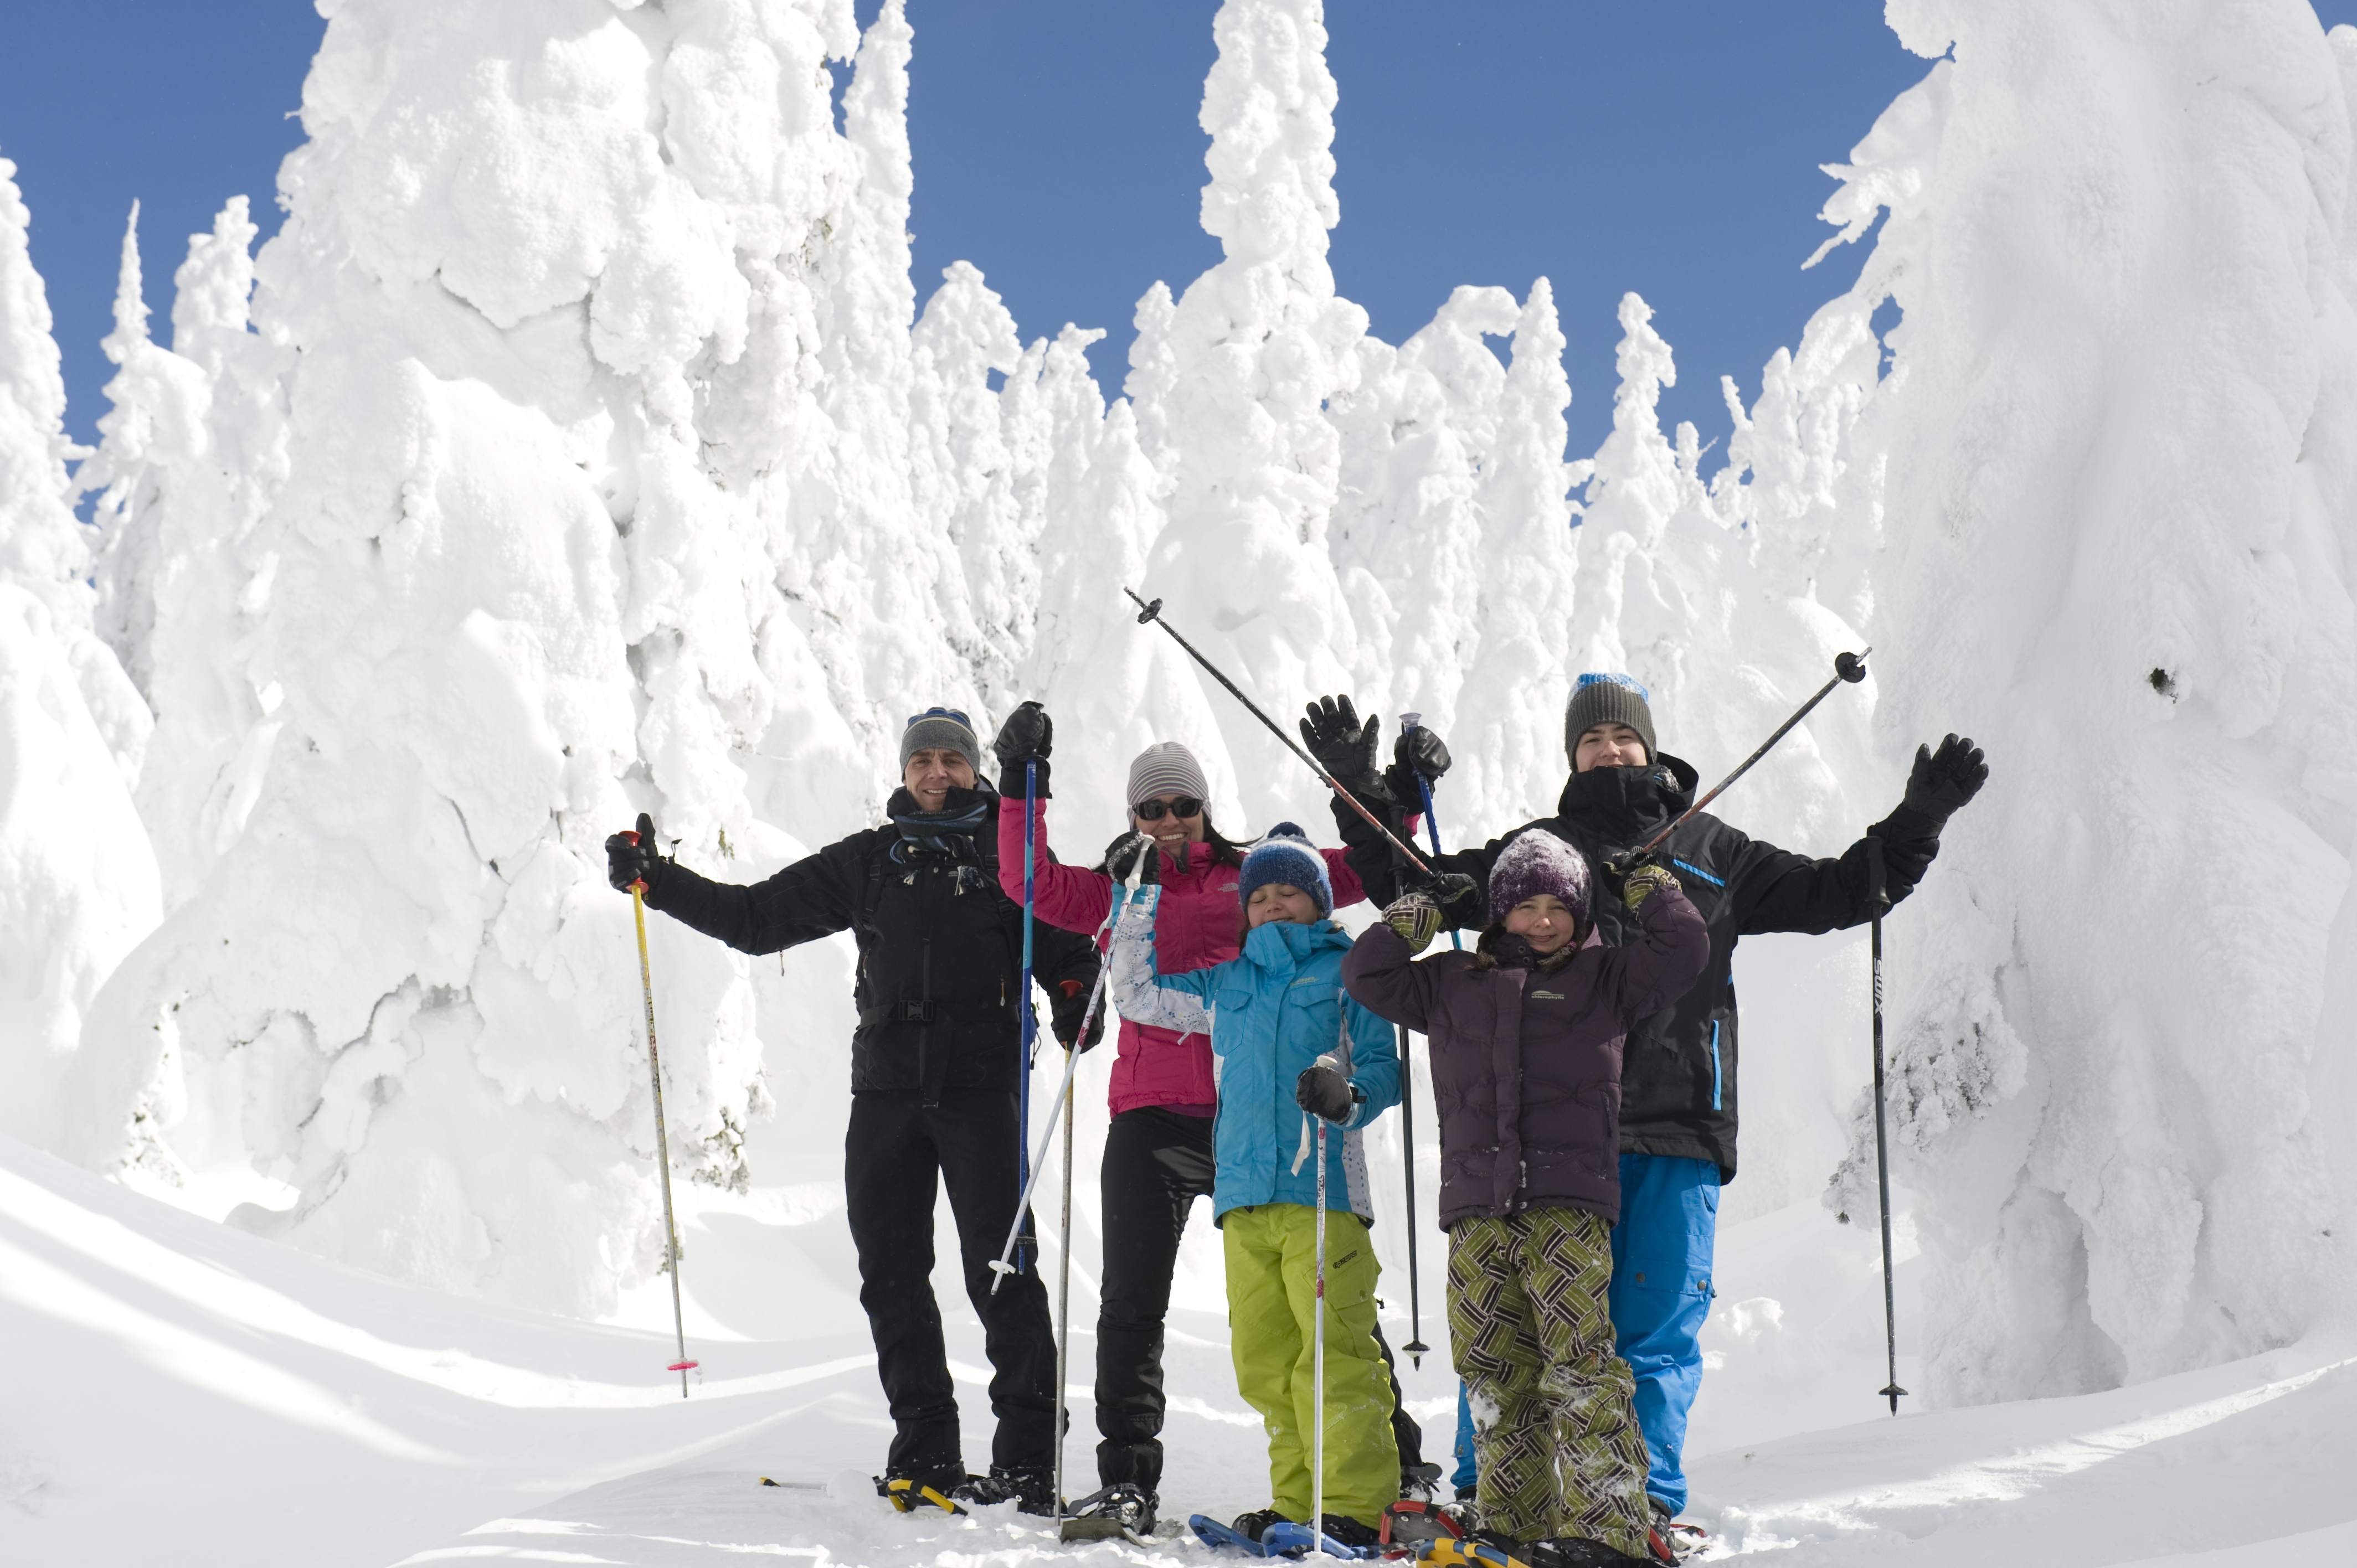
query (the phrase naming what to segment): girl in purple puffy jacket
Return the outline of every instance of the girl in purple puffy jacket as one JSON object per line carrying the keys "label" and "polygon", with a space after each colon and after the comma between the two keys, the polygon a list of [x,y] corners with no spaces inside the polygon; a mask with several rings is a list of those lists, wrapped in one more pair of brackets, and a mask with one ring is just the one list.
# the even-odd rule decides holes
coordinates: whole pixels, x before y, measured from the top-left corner
{"label": "girl in purple puffy jacket", "polygon": [[1540,1568],[1675,1560],[1652,1524],[1645,1444],[1634,1412],[1632,1374],[1616,1355],[1609,1308],[1611,1225],[1619,1219],[1619,1108],[1622,1040],[1631,1026],[1684,993],[1698,978],[1710,952],[1704,923],[1667,869],[1648,865],[1629,875],[1621,897],[1641,923],[1642,939],[1620,948],[1603,946],[1593,920],[1587,863],[1565,842],[1534,828],[1509,843],[1491,874],[1488,908],[1497,917],[1472,950],[1412,961],[1438,927],[1439,911],[1420,893],[1397,901],[1358,940],[1342,968],[1348,992],[1378,1015],[1427,1035],[1442,1147],[1441,1223],[1451,1238],[1447,1286],[1454,1365],[1470,1397],[1480,1475],[1475,1510],[1481,1531]]}

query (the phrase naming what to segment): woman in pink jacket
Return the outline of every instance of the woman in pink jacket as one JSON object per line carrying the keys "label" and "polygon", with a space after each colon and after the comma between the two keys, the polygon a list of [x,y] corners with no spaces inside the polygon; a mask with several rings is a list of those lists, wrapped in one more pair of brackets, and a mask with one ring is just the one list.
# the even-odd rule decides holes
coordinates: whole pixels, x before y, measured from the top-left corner
{"label": "woman in pink jacket", "polygon": [[[1074,1504],[1073,1514],[1111,1518],[1143,1532],[1153,1526],[1162,1460],[1164,1323],[1179,1241],[1194,1198],[1212,1195],[1214,1172],[1212,1130],[1217,1097],[1209,1037],[1122,1021],[1109,1097],[1112,1115],[1101,1172],[1103,1241],[1096,1387],[1101,1493]],[[1032,803],[1036,918],[1069,931],[1096,932],[1110,910],[1114,879],[1127,876],[1144,835],[1156,845],[1162,890],[1156,922],[1156,965],[1164,973],[1187,972],[1235,958],[1242,948],[1237,885],[1244,848],[1222,837],[1210,820],[1205,775],[1189,751],[1177,742],[1150,745],[1130,766],[1126,796],[1132,819],[1096,870],[1058,864],[1048,847],[1046,825],[1052,725],[1039,703],[1026,703],[1010,716],[993,743],[1006,806],[999,814],[999,877],[1009,897],[1023,898],[1026,763],[1036,763],[1039,799]],[[1339,849],[1324,849],[1337,907],[1362,900],[1362,887]],[[1420,1450],[1402,1446],[1403,1465],[1420,1464]]]}

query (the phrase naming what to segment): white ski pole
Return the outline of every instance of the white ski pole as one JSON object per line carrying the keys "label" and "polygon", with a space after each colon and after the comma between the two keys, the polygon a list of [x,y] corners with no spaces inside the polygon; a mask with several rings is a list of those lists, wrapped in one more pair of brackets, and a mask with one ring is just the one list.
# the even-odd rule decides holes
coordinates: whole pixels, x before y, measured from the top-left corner
{"label": "white ski pole", "polygon": [[[1021,1232],[1023,1216],[1028,1213],[1037,1183],[1044,1170],[1049,1143],[1056,1134],[1056,1118],[1064,1117],[1072,1099],[1071,1088],[1082,1052],[1078,1039],[1070,1052],[1057,1103],[1019,1197],[1015,1220],[1000,1256],[989,1265],[995,1273],[990,1293],[994,1295],[1006,1276],[1017,1271],[1010,1262]],[[1102,940],[1112,928],[1126,903],[1143,883],[1143,860],[1127,883],[1114,883],[1112,905],[1094,936]],[[1083,1031],[1104,993],[1110,965],[1109,950],[1082,1015]]]}
{"label": "white ski pole", "polygon": [[1328,1128],[1325,1117],[1311,1113],[1316,1121],[1315,1303],[1313,1368],[1314,1399],[1313,1450],[1313,1505],[1310,1525],[1314,1539],[1322,1552],[1325,1418],[1324,1414],[1325,1365],[1327,1184],[1327,1146]]}

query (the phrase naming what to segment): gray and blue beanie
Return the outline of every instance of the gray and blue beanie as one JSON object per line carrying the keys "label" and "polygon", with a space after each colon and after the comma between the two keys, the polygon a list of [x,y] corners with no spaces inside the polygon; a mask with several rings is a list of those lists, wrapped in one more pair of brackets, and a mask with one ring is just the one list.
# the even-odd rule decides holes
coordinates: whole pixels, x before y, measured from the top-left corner
{"label": "gray and blue beanie", "polygon": [[965,712],[936,705],[909,717],[899,744],[899,763],[904,774],[910,757],[919,750],[932,748],[951,749],[962,753],[979,777],[982,768],[980,745]]}
{"label": "gray and blue beanie", "polygon": [[1650,764],[1660,758],[1646,687],[1629,675],[1616,672],[1586,672],[1576,677],[1574,692],[1566,709],[1566,753],[1576,762],[1579,736],[1600,725],[1625,725],[1641,736]]}
{"label": "gray and blue beanie", "polygon": [[1248,905],[1254,890],[1267,884],[1280,884],[1304,890],[1313,897],[1321,917],[1330,916],[1333,906],[1332,886],[1326,861],[1296,823],[1280,822],[1245,855],[1238,882],[1240,903]]}

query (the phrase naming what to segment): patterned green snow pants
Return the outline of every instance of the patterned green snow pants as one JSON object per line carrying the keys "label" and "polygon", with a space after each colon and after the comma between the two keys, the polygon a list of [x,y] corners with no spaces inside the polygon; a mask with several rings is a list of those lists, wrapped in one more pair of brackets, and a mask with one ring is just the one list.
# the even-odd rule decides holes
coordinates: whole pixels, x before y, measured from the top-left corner
{"label": "patterned green snow pants", "polygon": [[1603,1541],[1621,1552],[1643,1558],[1651,1522],[1644,1440],[1633,1409],[1634,1382],[1627,1364],[1616,1357],[1608,1299],[1611,1268],[1609,1225],[1594,1213],[1546,1208],[1503,1218],[1468,1218],[1452,1227],[1447,1288],[1455,1369],[1468,1387],[1480,1471],[1477,1504],[1480,1524],[1520,1541],[1568,1537]]}

